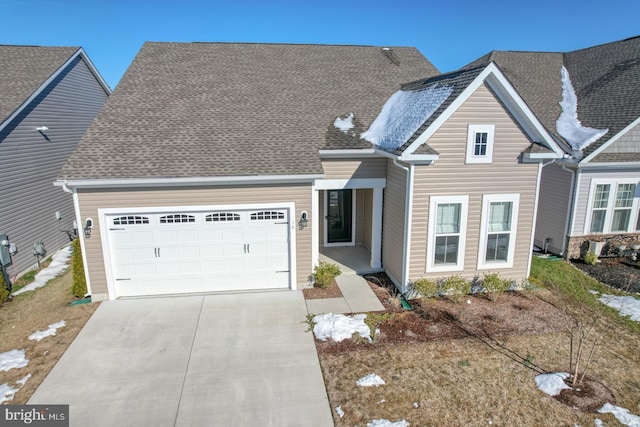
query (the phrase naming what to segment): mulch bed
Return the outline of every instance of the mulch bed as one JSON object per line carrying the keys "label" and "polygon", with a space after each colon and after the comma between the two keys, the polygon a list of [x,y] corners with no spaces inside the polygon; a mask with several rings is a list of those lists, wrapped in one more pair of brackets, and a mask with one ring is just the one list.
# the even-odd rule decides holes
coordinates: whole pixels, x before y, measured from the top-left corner
{"label": "mulch bed", "polygon": [[640,293],[640,265],[636,262],[628,258],[619,257],[613,258],[601,258],[599,262],[594,265],[588,264],[581,260],[571,260],[575,266],[595,279],[612,287],[630,292]]}
{"label": "mulch bed", "polygon": [[[429,299],[424,304],[419,300],[409,300],[413,310],[404,310],[392,289],[385,287],[380,275],[376,275],[375,283],[369,279],[369,284],[384,306],[391,318],[378,326],[380,333],[376,345],[393,345],[402,343],[436,341],[474,337],[482,339],[498,338],[513,335],[545,333],[563,330],[570,320],[562,311],[546,300],[551,295],[545,290],[506,292],[495,301],[490,301],[483,295],[470,295],[459,304],[444,298]],[[342,353],[357,349],[361,350],[376,347],[350,340],[338,342],[316,340],[316,347],[320,353]]]}
{"label": "mulch bed", "polygon": [[314,286],[315,287],[303,289],[303,294],[305,299],[312,299],[335,298],[339,298],[343,296],[340,289],[337,284],[335,279],[328,288],[322,288]]}

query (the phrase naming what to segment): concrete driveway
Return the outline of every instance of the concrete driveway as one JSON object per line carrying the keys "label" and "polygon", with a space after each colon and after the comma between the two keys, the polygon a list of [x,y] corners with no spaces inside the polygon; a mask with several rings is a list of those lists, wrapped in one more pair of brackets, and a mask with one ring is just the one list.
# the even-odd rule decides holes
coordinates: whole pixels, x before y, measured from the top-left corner
{"label": "concrete driveway", "polygon": [[29,401],[30,404],[70,404],[70,426],[334,426],[311,331],[307,332],[305,303],[301,291],[275,292],[135,299],[103,302],[72,344]]}

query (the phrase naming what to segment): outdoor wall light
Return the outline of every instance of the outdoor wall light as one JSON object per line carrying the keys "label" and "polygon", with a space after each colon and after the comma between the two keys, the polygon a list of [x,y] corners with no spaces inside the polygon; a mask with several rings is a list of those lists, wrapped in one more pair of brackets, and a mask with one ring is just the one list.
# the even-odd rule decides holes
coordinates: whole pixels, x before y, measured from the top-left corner
{"label": "outdoor wall light", "polygon": [[84,229],[84,234],[85,238],[89,238],[91,234],[91,230],[93,225],[93,221],[91,218],[87,218],[86,223]]}
{"label": "outdoor wall light", "polygon": [[300,230],[304,229],[307,225],[308,221],[308,215],[307,211],[302,211],[301,214],[298,224]]}

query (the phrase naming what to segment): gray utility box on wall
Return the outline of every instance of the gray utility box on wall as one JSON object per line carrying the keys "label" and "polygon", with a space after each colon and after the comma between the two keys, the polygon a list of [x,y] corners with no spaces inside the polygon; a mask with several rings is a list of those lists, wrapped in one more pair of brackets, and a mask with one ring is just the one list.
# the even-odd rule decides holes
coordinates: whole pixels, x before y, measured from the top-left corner
{"label": "gray utility box on wall", "polygon": [[8,245],[9,239],[6,234],[0,234],[0,264],[5,267],[12,264],[11,260],[11,256],[9,248],[9,243]]}

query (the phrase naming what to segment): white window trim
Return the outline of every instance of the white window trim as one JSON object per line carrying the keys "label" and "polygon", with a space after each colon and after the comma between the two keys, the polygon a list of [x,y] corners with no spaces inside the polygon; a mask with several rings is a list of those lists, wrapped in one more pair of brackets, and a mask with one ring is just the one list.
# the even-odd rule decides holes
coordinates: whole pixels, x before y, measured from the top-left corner
{"label": "white window trim", "polygon": [[[624,233],[636,233],[636,224],[638,220],[640,205],[640,197],[634,196],[629,223],[626,231],[611,231],[615,207],[615,201],[619,184],[634,184],[636,187],[636,195],[640,188],[640,182],[636,179],[592,179],[590,185],[587,208],[584,226],[584,234],[601,234]],[[604,227],[602,232],[591,232],[591,225],[595,193],[597,185],[606,185],[610,185],[610,192],[606,210]]]}
{"label": "white window trim", "polygon": [[[480,234],[478,256],[478,270],[498,269],[507,268],[512,268],[514,260],[516,243],[517,238],[519,205],[520,194],[492,194],[483,196]],[[513,206],[511,220],[512,228],[510,232],[511,236],[509,243],[508,253],[506,262],[485,262],[488,228],[489,207],[492,202],[512,202]]]}
{"label": "white window trim", "polygon": [[[487,164],[492,163],[495,129],[495,125],[490,125],[468,124],[466,163],[471,164]],[[487,133],[487,148],[485,156],[474,155],[475,141],[475,134],[480,132]]]}
{"label": "white window trim", "polygon": [[[464,264],[466,241],[469,195],[463,195],[461,196],[430,196],[428,234],[427,247],[427,272],[455,272],[464,270]],[[434,262],[436,238],[435,231],[437,216],[437,204],[448,204],[450,203],[461,203],[460,222],[460,236],[458,248],[458,263],[454,265],[436,265]]]}

